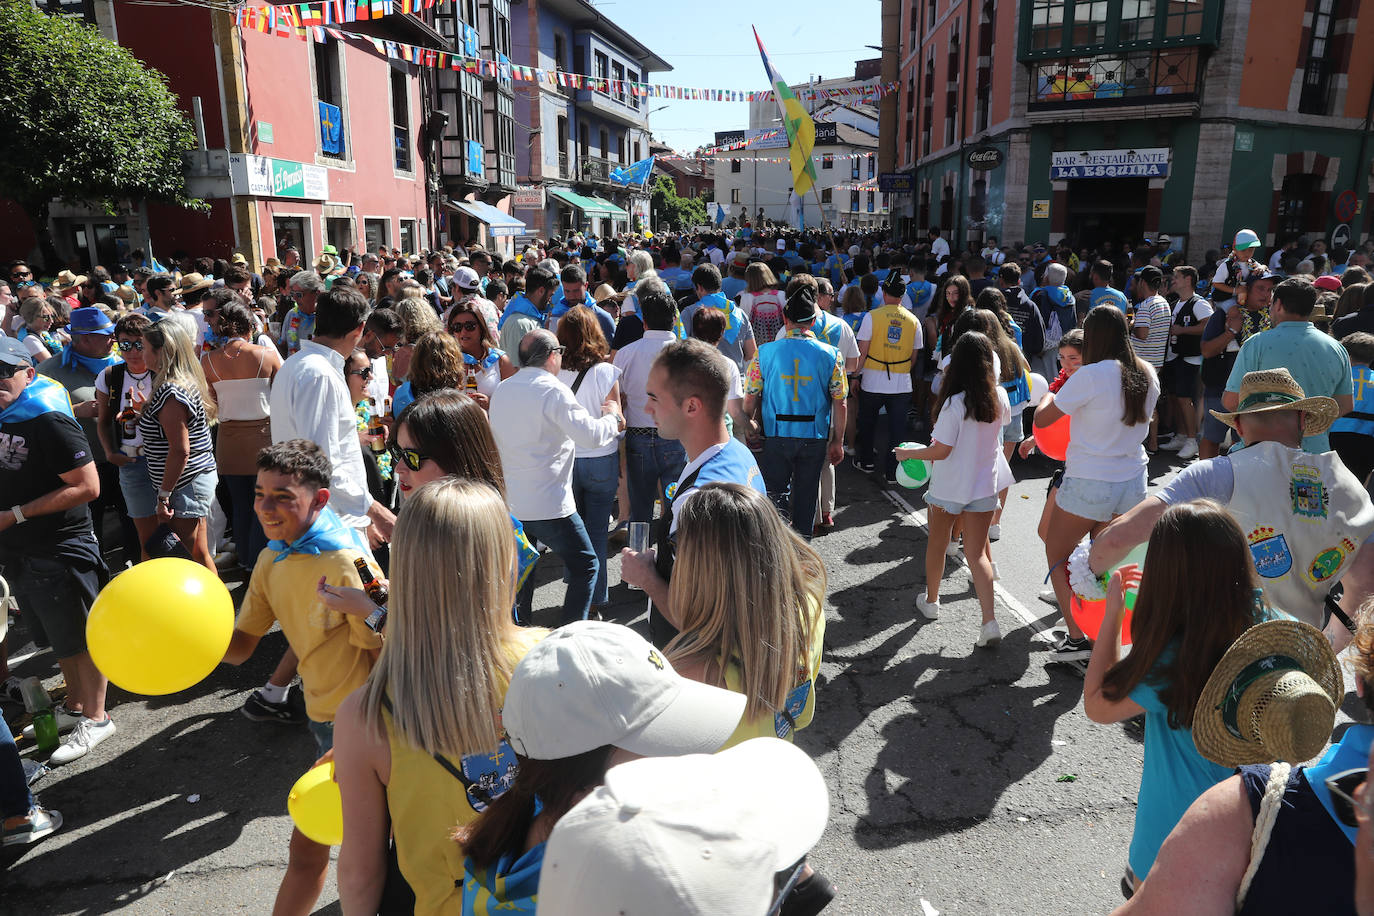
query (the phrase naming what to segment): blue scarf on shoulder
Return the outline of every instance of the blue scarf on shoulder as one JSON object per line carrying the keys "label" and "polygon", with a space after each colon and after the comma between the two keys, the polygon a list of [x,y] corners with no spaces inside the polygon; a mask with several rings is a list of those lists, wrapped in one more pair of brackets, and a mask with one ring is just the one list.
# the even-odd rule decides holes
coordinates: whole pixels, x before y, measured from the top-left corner
{"label": "blue scarf on shoulder", "polygon": [[547,314],[540,311],[525,295],[520,295],[509,301],[498,323],[498,330],[503,329],[507,320],[514,315],[524,315],[537,321],[543,327],[547,318]]}
{"label": "blue scarf on shoulder", "polygon": [[269,549],[279,553],[272,562],[280,562],[292,554],[315,556],[327,551],[354,549],[366,555],[367,549],[356,530],[345,526],[334,511],[326,505],[309,529],[294,541],[270,540],[267,545]]}
{"label": "blue scarf on shoulder", "polygon": [[59,412],[70,418],[74,418],[69,394],[63,386],[55,381],[44,376],[36,376],[33,380],[8,407],[0,411],[0,424],[23,422],[50,412]]}
{"label": "blue scarf on shoulder", "polygon": [[[721,292],[715,292],[699,299],[697,306],[717,308],[725,313],[727,322],[722,338],[726,343],[734,344],[743,328],[750,321],[741,309]],[[685,339],[691,335],[681,320],[681,313],[679,313],[674,329],[679,339]]]}
{"label": "blue scarf on shoulder", "polygon": [[73,344],[68,344],[62,352],[61,365],[68,369],[75,369],[79,367],[98,377],[106,368],[123,361],[119,357],[108,353],[103,357],[88,357],[77,352]]}

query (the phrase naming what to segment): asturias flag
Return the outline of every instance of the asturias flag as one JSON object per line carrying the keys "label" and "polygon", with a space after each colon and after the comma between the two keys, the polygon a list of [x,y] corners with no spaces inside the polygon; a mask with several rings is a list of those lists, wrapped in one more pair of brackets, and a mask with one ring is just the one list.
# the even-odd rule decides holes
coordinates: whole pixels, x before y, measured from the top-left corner
{"label": "asturias flag", "polygon": [[814,122],[794,94],[773,68],[755,28],[754,32],[769,82],[780,110],[789,141],[790,161],[795,193],[800,197],[812,188],[817,177],[812,156],[815,138]]}
{"label": "asturias flag", "polygon": [[612,170],[609,177],[612,182],[622,184],[639,186],[644,184],[649,178],[656,156],[652,156],[626,166],[618,167]]}

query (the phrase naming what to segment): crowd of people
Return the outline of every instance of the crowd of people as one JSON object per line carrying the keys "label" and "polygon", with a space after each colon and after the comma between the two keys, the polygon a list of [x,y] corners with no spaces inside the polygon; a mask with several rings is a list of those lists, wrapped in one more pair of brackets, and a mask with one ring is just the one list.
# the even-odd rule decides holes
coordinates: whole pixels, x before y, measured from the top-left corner
{"label": "crowd of people", "polygon": [[[1286,913],[1269,889],[1316,854],[1328,857],[1369,820],[1362,799],[1344,823],[1316,777],[1333,766],[1231,773],[1235,765],[1308,760],[1324,747],[1341,694],[1326,665],[1351,640],[1373,667],[1374,621],[1359,608],[1374,592],[1374,508],[1367,491],[1374,445],[1374,292],[1368,254],[1286,242],[1265,259],[1250,229],[1194,268],[1165,236],[1121,248],[988,244],[959,252],[935,228],[923,241],[787,231],[537,240],[509,258],[470,245],[424,253],[327,251],[308,266],[289,248],[259,267],[186,255],[42,277],[24,260],[10,263],[0,291],[0,489],[15,505],[0,513],[0,562],[28,631],[55,656],[66,683],[51,767],[84,757],[114,733],[104,678],[85,645],[84,617],[109,575],[152,557],[178,556],[247,583],[226,663],[242,664],[276,625],[288,647],[241,709],[252,720],[309,727],[321,758],[334,760],[344,808],[339,885],[344,912],[601,912],[678,895],[684,912],[819,913],[837,891],[805,858],[826,823],[827,793],[813,764],[787,743],[813,720],[825,631],[826,569],[811,540],[836,528],[836,465],[895,484],[901,462],[928,461],[925,588],[912,613],[936,619],[949,557],[965,559],[982,614],[976,650],[998,646],[995,550],[1008,491],[1043,431],[1068,426],[1067,444],[1040,517],[1050,602],[1061,609],[1051,660],[1084,663],[1084,709],[1096,722],[1146,716],[1145,770],[1124,885],[1127,912],[1163,911],[1187,894],[1200,842],[1235,847],[1232,910]],[[38,842],[62,824],[28,789],[46,768],[21,757],[7,726],[0,733],[0,791],[6,846]],[[330,849],[295,831],[275,913],[310,913],[326,879]],[[620,543],[620,578],[650,599],[648,637],[608,621],[610,550]],[[533,597],[542,547],[561,561],[562,605],[536,625]],[[1341,764],[1369,755],[1370,732],[1359,725],[1331,750]],[[1150,460],[1163,452],[1183,467],[1161,492],[1147,496]],[[1252,862],[1244,820],[1286,857]],[[0,700],[18,704],[24,691],[0,652]],[[1281,790],[1293,793],[1304,820],[1258,807]],[[1329,911],[1354,910],[1353,855],[1349,866]],[[1223,829],[1194,810],[1207,801],[1236,809]],[[1089,635],[1078,607],[1103,601],[1101,630]],[[1126,594],[1132,594],[1134,651],[1121,652]]]}

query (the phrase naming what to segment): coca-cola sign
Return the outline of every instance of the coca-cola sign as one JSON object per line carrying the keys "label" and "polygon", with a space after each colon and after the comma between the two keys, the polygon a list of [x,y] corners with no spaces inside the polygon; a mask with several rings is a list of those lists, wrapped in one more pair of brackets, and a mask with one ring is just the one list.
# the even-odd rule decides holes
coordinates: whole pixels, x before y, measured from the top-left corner
{"label": "coca-cola sign", "polygon": [[978,171],[990,171],[1000,166],[1004,160],[1004,154],[999,148],[991,146],[980,146],[969,151],[966,156],[966,161],[969,168]]}

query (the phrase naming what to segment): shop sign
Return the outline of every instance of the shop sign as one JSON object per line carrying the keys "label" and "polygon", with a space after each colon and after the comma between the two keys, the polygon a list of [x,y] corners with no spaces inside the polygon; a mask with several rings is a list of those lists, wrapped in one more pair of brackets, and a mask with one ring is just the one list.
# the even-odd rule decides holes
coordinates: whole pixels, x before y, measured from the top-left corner
{"label": "shop sign", "polygon": [[272,123],[263,121],[257,121],[257,137],[259,142],[267,144],[274,144],[274,128]]}
{"label": "shop sign", "polygon": [[1086,178],[1114,178],[1167,177],[1169,173],[1170,149],[1165,148],[1097,150],[1072,152],[1064,151],[1051,153],[1051,180]]}
{"label": "shop sign", "polygon": [[323,167],[287,160],[281,160],[247,154],[229,154],[231,186],[233,193],[253,196],[319,200],[328,199],[328,170]]}
{"label": "shop sign", "polygon": [[1041,199],[1032,201],[1032,210],[1031,217],[1034,219],[1045,219],[1049,218],[1050,212],[1050,200]]}
{"label": "shop sign", "polygon": [[512,209],[545,209],[545,189],[541,187],[518,188],[512,197]]}
{"label": "shop sign", "polygon": [[878,191],[891,194],[900,193],[908,193],[914,190],[914,176],[908,173],[891,172],[887,173],[880,173],[878,177]]}
{"label": "shop sign", "polygon": [[1000,166],[1004,160],[1004,154],[999,148],[992,146],[980,146],[969,151],[966,156],[966,161],[969,168],[976,171],[991,171]]}

